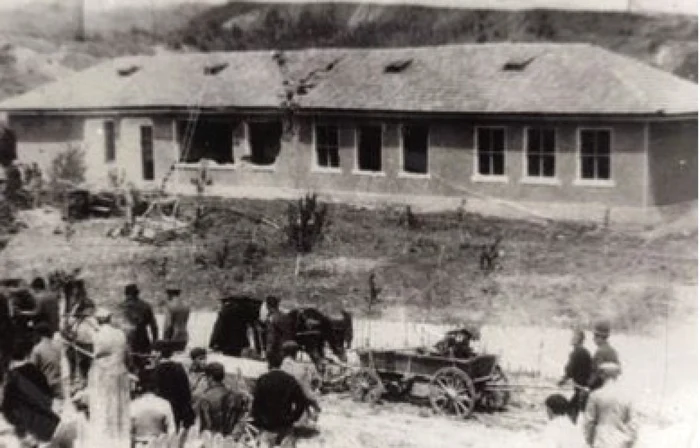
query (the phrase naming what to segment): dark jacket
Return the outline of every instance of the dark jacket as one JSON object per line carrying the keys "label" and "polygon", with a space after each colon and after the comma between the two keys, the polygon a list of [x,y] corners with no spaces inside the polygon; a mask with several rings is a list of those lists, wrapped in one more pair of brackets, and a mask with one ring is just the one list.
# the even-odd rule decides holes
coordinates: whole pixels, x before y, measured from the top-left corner
{"label": "dark jacket", "polygon": [[150,327],[154,341],[158,336],[158,326],[151,305],[140,299],[128,299],[120,304],[120,310],[131,327],[130,331],[126,332],[130,350],[135,353],[150,353],[152,341],[148,331]]}
{"label": "dark jacket", "polygon": [[225,436],[231,434],[246,410],[244,396],[235,392],[222,384],[217,384],[208,388],[197,402],[197,414],[200,419],[201,426],[200,430],[220,433]]}
{"label": "dark jacket", "polygon": [[259,377],[255,385],[252,408],[252,415],[256,425],[265,430],[275,432],[291,427],[294,423],[300,419],[309,404],[300,385],[293,376],[280,370],[272,370]]}
{"label": "dark jacket", "polygon": [[249,322],[246,317],[234,303],[228,303],[223,306],[218,315],[212,333],[210,340],[210,347],[212,350],[219,351],[226,355],[233,356],[240,356],[242,350],[250,346],[247,333]]}
{"label": "dark jacket", "polygon": [[564,379],[571,379],[576,385],[583,386],[588,386],[592,370],[592,359],[589,351],[585,347],[577,346],[571,352],[567,363],[564,370]]}
{"label": "dark jacket", "polygon": [[12,369],[8,372],[4,393],[4,397],[1,408],[6,420],[15,427],[16,431],[21,435],[28,433],[33,435],[41,441],[47,441],[51,439],[61,419],[52,410],[52,392],[45,377],[37,367],[31,363],[27,363]]}
{"label": "dark jacket", "polygon": [[190,307],[185,304],[180,298],[167,303],[165,311],[165,319],[163,336],[163,340],[183,343],[186,347],[189,337],[187,326],[190,314]]}
{"label": "dark jacket", "polygon": [[166,400],[170,403],[177,428],[188,428],[193,424],[195,416],[192,406],[192,398],[188,376],[183,366],[176,362],[170,360],[166,360],[161,362],[156,366],[154,374],[157,388],[157,395]]}
{"label": "dark jacket", "polygon": [[37,313],[36,318],[37,322],[46,322],[53,333],[59,331],[59,299],[58,295],[50,291],[43,291],[36,294],[37,308]]}

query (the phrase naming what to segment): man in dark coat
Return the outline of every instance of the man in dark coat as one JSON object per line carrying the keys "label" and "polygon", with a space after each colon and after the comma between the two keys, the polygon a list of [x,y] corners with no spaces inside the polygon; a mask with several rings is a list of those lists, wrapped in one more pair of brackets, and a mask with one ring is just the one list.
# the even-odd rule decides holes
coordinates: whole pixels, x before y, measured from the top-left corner
{"label": "man in dark coat", "polygon": [[569,356],[568,361],[564,369],[564,375],[557,384],[562,387],[569,379],[573,382],[575,390],[573,396],[570,401],[570,416],[575,423],[579,413],[585,409],[587,394],[587,389],[592,370],[592,359],[590,353],[583,345],[585,338],[585,333],[579,329],[574,329],[571,343],[573,347],[573,349]]}
{"label": "man in dark coat", "polygon": [[281,365],[283,358],[282,349],[282,345],[285,340],[286,331],[284,317],[279,308],[280,299],[274,296],[267,296],[265,303],[267,310],[267,316],[265,324],[266,332],[266,358],[268,361],[268,366],[271,370],[273,365]]}
{"label": "man in dark coat", "polygon": [[617,352],[610,344],[608,340],[610,335],[610,324],[606,321],[598,321],[594,327],[594,342],[597,347],[592,359],[592,374],[589,382],[589,386],[591,391],[598,389],[603,385],[603,375],[600,370],[600,366],[606,363],[612,363],[621,366]]}
{"label": "man in dark coat", "polygon": [[170,403],[177,428],[188,428],[194,423],[194,411],[192,407],[192,396],[188,376],[183,366],[179,363],[171,360],[172,350],[168,343],[160,341],[155,344],[155,349],[160,352],[161,358],[153,373],[156,394]]}
{"label": "man in dark coat", "polygon": [[45,322],[49,327],[52,334],[59,330],[59,298],[57,294],[48,290],[45,280],[40,277],[36,277],[31,284],[32,291],[36,301],[36,316],[35,318],[37,322]]}
{"label": "man in dark coat", "polygon": [[210,348],[215,351],[219,351],[228,356],[240,356],[243,349],[249,348],[250,344],[247,331],[248,327],[251,323],[246,315],[239,306],[235,297],[228,297],[222,300],[222,305],[217,317],[210,340]]}
{"label": "man in dark coat", "polygon": [[281,361],[274,357],[271,361],[271,370],[258,378],[253,395],[252,414],[255,425],[261,429],[261,436],[262,446],[271,448],[278,444],[284,447],[294,446],[293,426],[302,416],[310,404],[299,383],[292,375],[280,370]]}
{"label": "man in dark coat", "polygon": [[246,411],[246,401],[244,395],[233,390],[224,384],[225,372],[223,365],[215,362],[207,365],[206,371],[208,386],[204,393],[197,403],[197,413],[199,417],[201,426],[200,430],[218,433],[226,436],[232,433]]}
{"label": "man in dark coat", "polygon": [[28,361],[28,357],[32,346],[31,341],[25,340],[15,344],[13,355],[13,363],[7,375],[2,404],[0,408],[7,422],[14,426],[17,436],[21,439],[33,438],[45,442],[50,441],[60,422],[60,418],[52,411],[52,391],[46,379],[38,367]]}
{"label": "man in dark coat", "polygon": [[131,351],[133,364],[138,370],[145,364],[148,355],[150,355],[152,342],[158,340],[158,327],[153,310],[150,304],[140,299],[138,287],[134,284],[130,284],[125,287],[125,293],[126,299],[119,306],[121,312],[124,317],[129,328],[126,330],[129,347]]}

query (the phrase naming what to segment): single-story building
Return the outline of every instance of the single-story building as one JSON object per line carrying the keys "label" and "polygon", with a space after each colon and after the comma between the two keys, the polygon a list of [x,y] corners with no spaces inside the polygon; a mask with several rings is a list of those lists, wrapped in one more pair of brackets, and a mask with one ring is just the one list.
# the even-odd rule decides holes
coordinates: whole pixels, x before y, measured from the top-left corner
{"label": "single-story building", "polygon": [[257,190],[312,191],[342,197],[370,197],[399,201],[414,198],[478,198],[557,207],[572,213],[592,205],[610,209],[639,210],[697,200],[697,85],[633,59],[588,44],[494,43],[382,49],[315,49],[285,52],[250,52],[163,54],[115,59],[0,103],[18,137],[18,156],[21,161],[38,161],[46,168],[55,155],[72,145],[83,148],[90,182],[103,184],[116,173],[143,187],[164,185],[173,191],[194,192],[192,179],[199,175],[203,159],[212,194],[243,194]]}

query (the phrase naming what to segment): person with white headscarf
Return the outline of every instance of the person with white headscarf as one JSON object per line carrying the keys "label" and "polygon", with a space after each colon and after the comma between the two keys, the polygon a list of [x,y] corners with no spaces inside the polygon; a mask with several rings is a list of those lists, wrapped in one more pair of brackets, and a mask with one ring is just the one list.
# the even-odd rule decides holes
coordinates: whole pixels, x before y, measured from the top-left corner
{"label": "person with white headscarf", "polygon": [[129,405],[130,399],[130,377],[126,366],[127,352],[127,341],[124,332],[118,328],[112,318],[112,313],[105,309],[98,309],[95,315],[100,325],[94,340],[94,358],[88,379],[88,389],[89,423],[86,446],[108,448],[129,448],[131,444],[130,417]]}

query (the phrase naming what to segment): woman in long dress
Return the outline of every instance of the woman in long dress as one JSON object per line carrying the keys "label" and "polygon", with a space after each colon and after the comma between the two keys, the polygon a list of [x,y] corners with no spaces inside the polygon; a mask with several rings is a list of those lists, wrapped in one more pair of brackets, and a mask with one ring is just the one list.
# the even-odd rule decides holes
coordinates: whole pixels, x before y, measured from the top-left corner
{"label": "woman in long dress", "polygon": [[94,339],[94,359],[89,373],[88,384],[89,424],[87,431],[88,446],[104,448],[129,448],[131,443],[130,438],[130,414],[129,410],[130,394],[130,377],[126,366],[127,350],[126,334],[113,323],[111,313],[106,310],[98,310],[95,316],[100,325]]}

